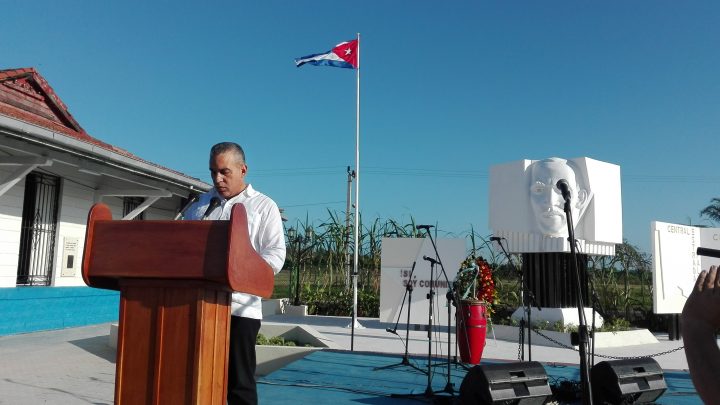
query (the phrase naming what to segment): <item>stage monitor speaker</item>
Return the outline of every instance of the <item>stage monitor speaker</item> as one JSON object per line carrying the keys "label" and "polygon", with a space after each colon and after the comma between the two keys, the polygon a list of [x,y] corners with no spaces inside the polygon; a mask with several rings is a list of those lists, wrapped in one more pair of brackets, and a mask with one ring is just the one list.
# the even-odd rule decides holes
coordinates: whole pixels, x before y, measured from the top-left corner
{"label": "stage monitor speaker", "polygon": [[544,404],[552,395],[545,370],[541,364],[534,362],[521,362],[478,365],[472,368],[466,375],[461,384],[459,398],[462,405],[490,404],[527,405]]}
{"label": "stage monitor speaker", "polygon": [[615,404],[628,403],[644,403],[653,402],[665,392],[667,387],[662,370],[658,363],[653,358],[641,358],[610,361],[603,361],[593,366],[590,373],[594,402]]}

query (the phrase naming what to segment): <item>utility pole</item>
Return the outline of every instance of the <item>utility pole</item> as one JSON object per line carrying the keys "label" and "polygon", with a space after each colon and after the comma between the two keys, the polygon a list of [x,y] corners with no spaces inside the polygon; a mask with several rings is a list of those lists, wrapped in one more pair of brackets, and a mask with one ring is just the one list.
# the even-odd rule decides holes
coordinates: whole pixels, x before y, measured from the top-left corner
{"label": "utility pole", "polygon": [[346,206],[346,216],[345,239],[345,267],[346,265],[345,284],[346,288],[350,287],[351,266],[349,245],[350,239],[350,220],[351,198],[351,188],[353,180],[355,176],[355,171],[351,170],[350,166],[347,166],[347,183]]}

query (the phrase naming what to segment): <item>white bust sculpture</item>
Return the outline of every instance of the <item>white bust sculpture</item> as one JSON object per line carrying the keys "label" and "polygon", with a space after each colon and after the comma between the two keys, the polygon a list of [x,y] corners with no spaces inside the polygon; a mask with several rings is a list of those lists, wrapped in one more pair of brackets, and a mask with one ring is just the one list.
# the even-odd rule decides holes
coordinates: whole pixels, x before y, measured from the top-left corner
{"label": "white bust sculpture", "polygon": [[554,157],[540,160],[525,159],[491,166],[489,180],[489,224],[494,236],[504,238],[504,243],[509,252],[517,253],[544,252],[570,252],[563,196],[555,184],[562,179],[567,180],[569,190],[574,232],[583,253],[598,255],[614,255],[615,243],[622,243],[622,207],[619,166],[585,157],[566,159]]}
{"label": "white bust sculpture", "polygon": [[563,198],[561,192],[556,185],[559,180],[566,179],[569,185],[571,208],[573,219],[573,229],[578,225],[593,195],[584,184],[582,172],[573,162],[559,158],[550,158],[533,162],[528,168],[530,204],[535,219],[538,232],[544,235],[555,236],[567,236],[568,232]]}

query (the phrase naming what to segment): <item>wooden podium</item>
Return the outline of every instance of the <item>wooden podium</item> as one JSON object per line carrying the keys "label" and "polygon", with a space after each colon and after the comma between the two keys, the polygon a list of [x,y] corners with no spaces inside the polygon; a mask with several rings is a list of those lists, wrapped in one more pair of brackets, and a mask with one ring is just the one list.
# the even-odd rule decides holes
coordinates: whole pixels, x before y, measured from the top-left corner
{"label": "wooden podium", "polygon": [[95,204],[88,216],[82,271],[84,281],[89,286],[120,291],[119,331],[116,367],[115,404],[226,404],[230,307],[230,297],[233,290],[265,297],[272,295],[274,272],[251,246],[248,234],[247,216],[243,204],[234,204],[229,221],[129,221],[113,220],[110,210],[105,204]]}

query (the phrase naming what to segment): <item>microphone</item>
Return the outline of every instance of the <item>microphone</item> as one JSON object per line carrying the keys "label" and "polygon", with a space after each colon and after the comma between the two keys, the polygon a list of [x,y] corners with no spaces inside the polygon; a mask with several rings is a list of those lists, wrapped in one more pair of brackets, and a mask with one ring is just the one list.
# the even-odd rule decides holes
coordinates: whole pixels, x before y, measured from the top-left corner
{"label": "microphone", "polygon": [[503,237],[498,237],[492,236],[494,237],[490,237],[490,241],[500,242],[502,240],[507,239]]}
{"label": "microphone", "polygon": [[418,230],[422,229],[429,230],[429,228],[433,228],[435,226],[431,225],[416,225],[416,227]]}
{"label": "microphone", "polygon": [[563,199],[567,201],[571,198],[570,192],[569,185],[568,181],[565,179],[561,179],[556,183],[556,187],[561,191]]}
{"label": "microphone", "polygon": [[203,220],[207,219],[210,214],[220,205],[220,199],[216,197],[213,197],[210,202],[208,207],[205,212],[202,218]]}
{"label": "microphone", "polygon": [[197,194],[193,194],[189,199],[189,200],[183,208],[178,212],[174,218],[174,220],[177,220],[184,215],[188,208],[198,200],[198,196]]}
{"label": "microphone", "polygon": [[712,249],[708,248],[698,247],[697,250],[697,255],[710,257],[719,258],[720,258],[720,250]]}
{"label": "microphone", "polygon": [[432,263],[433,264],[437,264],[440,262],[435,259],[427,256],[423,256],[423,259]]}

